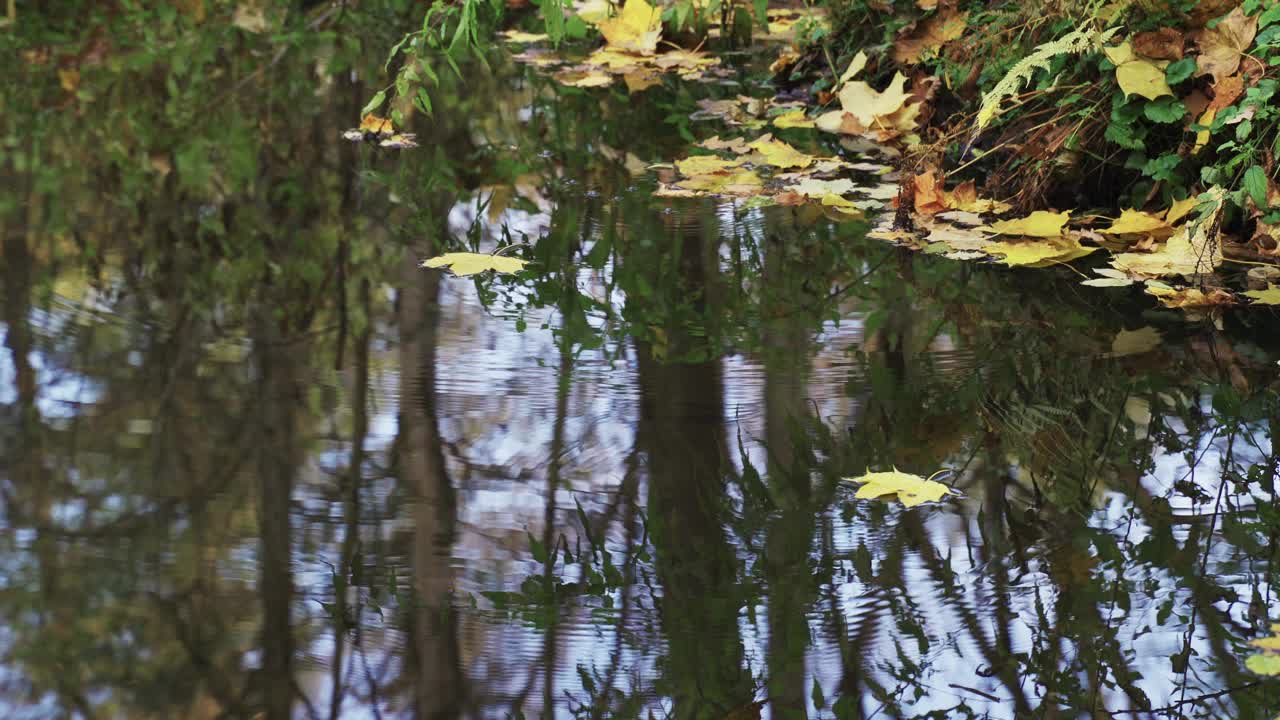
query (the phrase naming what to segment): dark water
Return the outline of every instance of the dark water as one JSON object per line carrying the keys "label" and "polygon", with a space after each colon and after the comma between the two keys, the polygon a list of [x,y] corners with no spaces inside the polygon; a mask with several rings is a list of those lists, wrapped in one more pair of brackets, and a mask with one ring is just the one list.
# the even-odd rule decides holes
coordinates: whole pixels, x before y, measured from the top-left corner
{"label": "dark water", "polygon": [[[231,72],[199,75],[167,58],[87,70],[71,99],[46,64],[26,64],[6,85],[7,112],[26,113],[4,138],[1,397],[0,714],[12,718],[414,717],[1273,718],[1280,709],[1280,682],[1248,672],[1249,643],[1279,619],[1275,505],[1278,325],[1263,313],[1197,321],[1153,308],[1136,293],[1083,288],[1070,270],[1011,271],[901,252],[808,210],[650,198],[654,177],[642,164],[676,158],[687,142],[725,129],[686,120],[698,98],[768,93],[743,72],[739,87],[669,83],[640,95],[565,89],[497,56],[436,88],[436,116],[412,119],[423,147],[397,154],[339,141],[373,87],[353,82],[344,62],[375,78],[385,43],[371,37],[353,57],[304,44],[281,57],[266,80],[242,80],[269,55],[226,58]],[[858,499],[842,478],[894,467],[925,476],[936,472],[964,496],[916,508]],[[520,241],[533,270],[517,278],[451,279],[416,266],[439,251]]]}

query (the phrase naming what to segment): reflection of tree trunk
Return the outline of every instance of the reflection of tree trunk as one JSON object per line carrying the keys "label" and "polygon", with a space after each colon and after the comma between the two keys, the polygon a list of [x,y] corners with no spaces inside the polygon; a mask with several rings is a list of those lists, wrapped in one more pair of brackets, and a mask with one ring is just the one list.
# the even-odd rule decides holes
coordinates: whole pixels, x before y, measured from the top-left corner
{"label": "reflection of tree trunk", "polygon": [[[808,616],[813,580],[808,561],[814,513],[811,507],[808,467],[798,467],[792,431],[805,412],[809,323],[793,316],[770,321],[764,329],[764,363],[765,445],[769,460],[767,478],[774,497],[780,499],[782,513],[768,524],[763,566],[769,589],[768,689],[773,718],[805,716],[805,653],[809,643]],[[788,245],[799,241],[798,233],[782,227],[775,228],[765,249],[765,283],[784,288]],[[800,307],[812,298],[785,298],[785,304]]]}
{"label": "reflection of tree trunk", "polygon": [[438,425],[436,393],[436,343],[439,313],[439,273],[423,273],[417,266],[415,253],[407,251],[402,263],[402,290],[397,309],[400,329],[401,402],[400,435],[403,475],[409,484],[409,493],[414,499],[414,537],[412,549],[415,601],[411,623],[412,658],[417,670],[415,705],[417,718],[443,718],[457,715],[465,698],[458,647],[456,619],[451,604],[452,577],[449,564],[456,523],[454,491],[447,476]]}
{"label": "reflection of tree trunk", "polygon": [[[718,361],[669,366],[654,360],[650,346],[638,347],[642,402],[637,441],[646,454],[649,476],[649,527],[657,553],[656,566],[663,590],[661,613],[664,633],[669,640],[668,678],[678,717],[723,717],[726,712],[751,702],[753,695],[753,681],[743,667],[744,652],[738,630],[738,615],[742,603],[737,584],[738,559],[724,532],[725,488],[720,458],[726,457],[721,370]],[[706,254],[701,247],[685,247],[681,270],[689,286],[696,290],[709,285],[703,273]],[[673,327],[668,338],[670,357],[688,356],[692,341]]]}
{"label": "reflection of tree trunk", "polygon": [[294,691],[293,666],[293,643],[290,612],[293,595],[290,519],[291,498],[296,472],[303,460],[295,419],[298,409],[305,404],[297,359],[307,351],[297,343],[285,343],[268,305],[262,309],[256,330],[255,352],[260,374],[259,393],[262,403],[258,464],[259,502],[259,526],[261,541],[260,590],[263,606],[262,642],[263,646],[262,687],[267,718],[283,720],[290,718]]}

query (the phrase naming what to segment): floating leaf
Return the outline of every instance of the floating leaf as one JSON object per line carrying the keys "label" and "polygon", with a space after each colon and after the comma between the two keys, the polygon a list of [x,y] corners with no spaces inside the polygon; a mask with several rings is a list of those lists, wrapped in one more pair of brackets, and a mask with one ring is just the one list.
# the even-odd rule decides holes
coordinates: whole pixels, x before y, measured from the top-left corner
{"label": "floating leaf", "polygon": [[1147,353],[1159,346],[1162,341],[1161,333],[1153,327],[1147,326],[1137,330],[1131,331],[1123,330],[1119,332],[1113,340],[1111,352],[1112,356],[1119,357]]}
{"label": "floating leaf", "polygon": [[1280,287],[1269,284],[1265,290],[1252,290],[1242,293],[1252,299],[1252,304],[1263,305],[1280,305]]}
{"label": "floating leaf", "polygon": [[690,176],[704,175],[723,172],[740,167],[744,163],[738,159],[729,160],[712,155],[695,156],[676,161],[675,165],[682,175]]}
{"label": "floating leaf", "polygon": [[510,29],[500,33],[506,41],[515,44],[528,44],[542,42],[549,40],[549,36],[544,33],[529,33],[514,29]]}
{"label": "floating leaf", "polygon": [[814,162],[814,157],[801,152],[785,142],[773,139],[771,135],[766,135],[751,143],[747,146],[757,153],[748,158],[755,162],[782,168],[806,168]]}
{"label": "floating leaf", "polygon": [[1069,213],[1065,211],[1058,213],[1054,213],[1046,211],[1036,211],[1027,217],[993,223],[986,229],[994,233],[1047,238],[1060,236],[1069,217]]}
{"label": "floating leaf", "polygon": [[815,127],[814,121],[808,118],[804,110],[793,110],[774,117],[772,122],[776,127],[784,129],[789,128],[811,128]]}
{"label": "floating leaf", "polygon": [[521,259],[497,255],[466,252],[453,252],[429,259],[423,262],[420,266],[428,268],[447,268],[457,277],[467,276],[490,270],[500,273],[509,274],[521,271],[528,262]]}
{"label": "floating leaf", "polygon": [[1041,240],[1028,240],[991,243],[985,248],[987,252],[1003,255],[999,261],[1012,266],[1040,267],[1068,262],[1085,256],[1100,249],[1096,247],[1085,247],[1080,244],[1077,238],[1060,236]]}
{"label": "floating leaf", "polygon": [[858,499],[869,499],[889,495],[897,495],[898,499],[907,507],[913,507],[926,502],[935,502],[950,494],[955,494],[945,485],[919,476],[901,472],[894,469],[893,471],[868,473],[856,478],[846,478],[847,481],[862,484],[855,496]]}
{"label": "floating leaf", "polygon": [[1098,231],[1107,234],[1127,234],[1160,235],[1166,237],[1172,233],[1173,229],[1166,220],[1146,212],[1132,209],[1125,209],[1117,220],[1109,228]]}

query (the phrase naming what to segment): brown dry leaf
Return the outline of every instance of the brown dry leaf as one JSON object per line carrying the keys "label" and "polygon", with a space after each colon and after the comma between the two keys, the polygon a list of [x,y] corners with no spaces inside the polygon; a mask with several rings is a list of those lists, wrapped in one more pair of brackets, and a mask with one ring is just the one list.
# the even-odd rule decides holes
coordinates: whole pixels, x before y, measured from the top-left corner
{"label": "brown dry leaf", "polygon": [[894,45],[893,59],[901,65],[912,65],[935,55],[943,45],[962,36],[966,28],[968,13],[959,13],[953,10],[947,10],[918,24],[912,32],[898,38]]}
{"label": "brown dry leaf", "polygon": [[1233,104],[1243,93],[1244,87],[1243,78],[1238,75],[1231,75],[1216,82],[1213,86],[1214,96],[1207,109],[1217,112]]}
{"label": "brown dry leaf", "polygon": [[1177,60],[1183,57],[1184,38],[1181,32],[1171,27],[1164,27],[1155,31],[1141,32],[1134,34],[1131,41],[1134,52],[1147,58],[1159,60]]}
{"label": "brown dry leaf", "polygon": [[770,64],[769,69],[772,74],[777,75],[788,69],[800,59],[800,55],[796,52],[789,50],[783,52]]}
{"label": "brown dry leaf", "polygon": [[1242,55],[1252,44],[1257,32],[1258,18],[1246,15],[1241,7],[1237,7],[1221,19],[1215,27],[1205,29],[1201,34],[1198,41],[1201,53],[1197,58],[1198,75],[1212,75],[1216,83],[1235,74],[1239,67]]}
{"label": "brown dry leaf", "polygon": [[914,191],[913,195],[915,211],[922,214],[931,215],[947,210],[949,206],[945,192],[935,170],[931,168],[914,176]]}

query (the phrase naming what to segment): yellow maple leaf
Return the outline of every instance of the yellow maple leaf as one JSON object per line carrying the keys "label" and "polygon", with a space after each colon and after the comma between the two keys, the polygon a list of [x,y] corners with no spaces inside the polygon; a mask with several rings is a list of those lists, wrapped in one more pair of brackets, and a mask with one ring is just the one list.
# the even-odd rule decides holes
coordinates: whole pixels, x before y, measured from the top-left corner
{"label": "yellow maple leaf", "polygon": [[686,176],[694,176],[725,172],[741,166],[743,160],[736,159],[730,160],[711,155],[702,155],[685,158],[681,160],[677,160],[675,164],[680,173]]}
{"label": "yellow maple leaf", "polygon": [[843,195],[854,189],[855,183],[850,179],[823,180],[815,178],[806,178],[787,189],[809,198],[823,198],[828,195]]}
{"label": "yellow maple leaf", "polygon": [[1160,236],[1167,237],[1174,230],[1166,220],[1146,212],[1133,209],[1124,209],[1118,219],[1114,221],[1110,227],[1099,231],[1105,234],[1136,234]]}
{"label": "yellow maple leaf", "polygon": [[854,78],[864,69],[868,62],[868,58],[864,52],[860,50],[854,57],[846,69],[837,82],[835,87],[839,88]]}
{"label": "yellow maple leaf", "polygon": [[1048,238],[1060,236],[1070,214],[1066,211],[1055,213],[1044,211],[1035,211],[1030,215],[1022,218],[997,222],[981,229],[1000,234]]}
{"label": "yellow maple leaf", "polygon": [[420,267],[433,268],[447,268],[457,277],[467,276],[490,270],[500,273],[509,274],[521,271],[528,262],[524,260],[497,255],[466,252],[453,252],[429,259],[422,263]]}
{"label": "yellow maple leaf", "polygon": [[689,178],[679,182],[679,186],[691,190],[696,190],[714,193],[733,195],[748,195],[755,194],[762,185],[764,181],[752,171],[745,170],[733,173],[701,175]]}
{"label": "yellow maple leaf", "polygon": [[643,0],[627,0],[619,17],[601,21],[598,25],[600,31],[609,45],[619,49],[627,50],[644,55],[653,55],[661,35],[661,11]]}
{"label": "yellow maple leaf", "polygon": [[791,128],[811,128],[815,127],[815,122],[807,117],[804,110],[793,110],[777,116],[773,118],[772,122],[776,127],[784,129]]}
{"label": "yellow maple leaf", "polygon": [[1002,255],[1000,262],[1012,266],[1040,267],[1069,262],[1094,252],[1100,248],[1082,246],[1076,237],[1060,236],[1039,240],[996,242],[987,244],[984,250],[989,253]]}
{"label": "yellow maple leaf", "polygon": [[956,494],[944,484],[915,475],[901,472],[895,469],[891,471],[867,473],[862,476],[845,479],[861,485],[854,497],[858,499],[870,499],[888,495],[895,495],[907,507],[914,507],[926,502],[936,502],[949,494]]}
{"label": "yellow maple leaf", "polygon": [[814,157],[801,152],[784,142],[775,139],[770,135],[766,135],[749,144],[749,146],[756,153],[748,157],[754,162],[781,168],[806,168],[814,162]]}
{"label": "yellow maple leaf", "polygon": [[1165,222],[1171,225],[1183,218],[1195,207],[1198,201],[1194,195],[1183,200],[1178,201],[1174,201],[1166,213],[1164,218]]}
{"label": "yellow maple leaf", "polygon": [[[1253,290],[1242,293],[1253,300],[1251,304],[1266,305],[1280,305],[1280,287],[1269,284],[1265,290]],[[1280,637],[1276,640],[1280,643]],[[1274,649],[1280,650],[1280,646]]]}
{"label": "yellow maple leaf", "polygon": [[1162,66],[1166,63],[1142,59],[1135,59],[1118,66],[1116,70],[1116,78],[1119,85],[1126,95],[1136,94],[1151,100],[1164,96],[1174,95],[1166,80],[1165,71]]}
{"label": "yellow maple leaf", "polygon": [[863,125],[869,127],[880,117],[890,115],[901,109],[911,96],[905,91],[906,78],[901,72],[897,72],[887,88],[883,91],[877,91],[864,81],[848,82],[841,89],[838,95],[843,111],[852,115]]}

